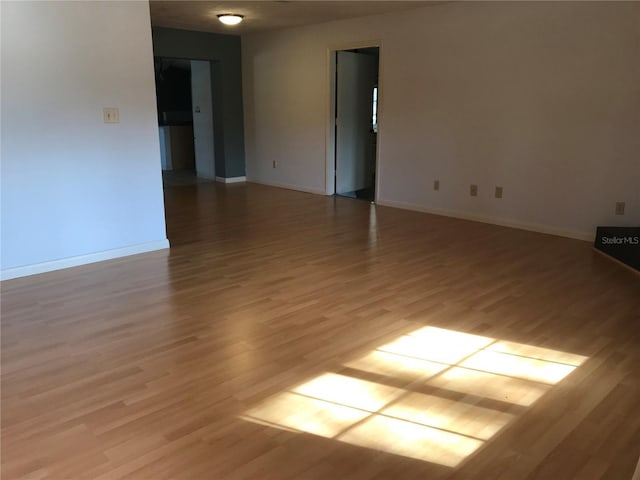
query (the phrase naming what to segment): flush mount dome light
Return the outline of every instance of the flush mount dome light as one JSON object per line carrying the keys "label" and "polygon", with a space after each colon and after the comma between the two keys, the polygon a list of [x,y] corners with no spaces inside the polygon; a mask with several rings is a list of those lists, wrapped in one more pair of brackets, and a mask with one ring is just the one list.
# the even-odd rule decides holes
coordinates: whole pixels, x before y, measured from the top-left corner
{"label": "flush mount dome light", "polygon": [[216,16],[219,20],[219,21],[226,25],[236,25],[240,23],[243,19],[243,16],[238,14],[220,14]]}

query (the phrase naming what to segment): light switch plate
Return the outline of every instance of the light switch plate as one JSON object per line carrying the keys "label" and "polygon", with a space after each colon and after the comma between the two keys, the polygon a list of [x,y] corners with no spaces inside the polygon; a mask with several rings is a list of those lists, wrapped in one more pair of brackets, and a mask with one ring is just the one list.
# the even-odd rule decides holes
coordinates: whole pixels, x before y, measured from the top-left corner
{"label": "light switch plate", "polygon": [[110,107],[108,108],[103,108],[104,122],[105,123],[119,123],[119,109],[117,108]]}

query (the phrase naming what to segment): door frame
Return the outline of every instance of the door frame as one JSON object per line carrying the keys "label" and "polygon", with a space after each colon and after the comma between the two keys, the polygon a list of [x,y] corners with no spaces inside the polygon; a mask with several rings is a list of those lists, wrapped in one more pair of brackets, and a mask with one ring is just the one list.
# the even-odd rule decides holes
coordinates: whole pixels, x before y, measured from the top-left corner
{"label": "door frame", "polygon": [[327,97],[325,101],[326,111],[326,134],[325,195],[335,195],[335,159],[336,137],[335,133],[336,127],[336,59],[338,51],[375,47],[379,48],[377,117],[378,131],[376,137],[376,162],[375,189],[374,202],[378,203],[381,180],[380,175],[381,160],[380,155],[381,135],[383,130],[382,125],[384,96],[383,91],[383,49],[381,40],[372,40],[334,45],[327,48],[326,57],[328,77]]}
{"label": "door frame", "polygon": [[[209,63],[210,75],[211,103],[211,107],[213,126],[214,156],[214,171],[216,174],[215,180],[223,177],[218,176],[218,171],[224,171],[224,168],[219,168],[219,164],[225,167],[225,157],[222,145],[224,144],[224,137],[222,113],[222,95],[221,84],[216,85],[216,82],[221,82],[219,71],[222,61],[217,59],[188,56],[173,55],[169,56],[157,55],[154,52],[153,58],[172,60],[199,61],[205,61]],[[154,72],[154,95],[157,95],[157,86],[155,83],[155,70]],[[195,155],[194,157],[194,166],[195,164]]]}

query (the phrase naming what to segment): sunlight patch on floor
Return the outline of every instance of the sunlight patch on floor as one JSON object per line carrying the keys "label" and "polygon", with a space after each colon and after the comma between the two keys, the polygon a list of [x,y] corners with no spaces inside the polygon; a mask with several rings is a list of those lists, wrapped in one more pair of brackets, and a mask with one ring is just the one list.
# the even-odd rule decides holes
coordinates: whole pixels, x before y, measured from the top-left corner
{"label": "sunlight patch on floor", "polygon": [[291,431],[308,433],[368,448],[451,467],[455,467],[513,421],[523,408],[531,405],[585,361],[587,357],[569,353],[429,326],[402,336],[355,360],[344,364],[350,374],[327,372],[266,400],[240,417],[245,420]]}
{"label": "sunlight patch on floor", "polygon": [[404,392],[396,388],[378,383],[332,373],[327,373],[293,389],[293,392],[326,401],[361,409],[373,413],[401,396]]}
{"label": "sunlight patch on floor", "polygon": [[487,350],[533,358],[543,360],[571,365],[576,367],[582,364],[586,358],[580,355],[528,345],[505,341],[496,341],[485,350]]}
{"label": "sunlight patch on floor", "polygon": [[338,440],[352,444],[420,460],[432,462],[451,467],[455,467],[466,457],[475,451],[484,443],[480,440],[410,422],[373,414],[370,418],[341,435]]}
{"label": "sunlight patch on floor", "polygon": [[513,404],[526,407],[531,405],[550,389],[549,385],[535,383],[521,379],[453,366],[434,378],[429,380],[429,385],[450,391]]}
{"label": "sunlight patch on floor", "polygon": [[490,351],[480,351],[461,363],[460,366],[490,373],[500,374],[543,383],[554,384],[561,380],[574,370],[577,367],[570,365],[557,363],[541,360]]}
{"label": "sunlight patch on floor", "polygon": [[245,417],[265,421],[295,430],[331,438],[335,436],[345,429],[369,416],[370,412],[307,397],[294,393],[286,392],[277,396],[272,400],[246,412]]}
{"label": "sunlight patch on floor", "polygon": [[410,392],[397,402],[379,412],[384,415],[401,419],[483,440],[489,439],[512,419],[513,415],[463,402],[447,399],[433,395]]}
{"label": "sunlight patch on floor", "polygon": [[448,368],[448,365],[381,351],[376,350],[356,360],[343,364],[347,367],[380,375],[411,382],[419,378],[425,378],[430,377]]}
{"label": "sunlight patch on floor", "polygon": [[432,327],[426,327],[399,338],[393,342],[379,347],[378,351],[393,353],[419,359],[451,365],[484,347],[492,343],[494,339]]}

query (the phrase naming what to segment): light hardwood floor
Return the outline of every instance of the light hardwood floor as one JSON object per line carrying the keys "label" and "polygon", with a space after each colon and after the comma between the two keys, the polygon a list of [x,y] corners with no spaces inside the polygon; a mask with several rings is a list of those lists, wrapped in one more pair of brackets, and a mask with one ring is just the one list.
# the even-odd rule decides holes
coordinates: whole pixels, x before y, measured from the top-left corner
{"label": "light hardwood floor", "polygon": [[2,479],[295,479],[631,479],[640,450],[640,277],[597,254],[585,242],[371,205],[356,200],[323,197],[262,186],[205,184],[167,187],[166,204],[170,252],[156,252],[2,283]]}

